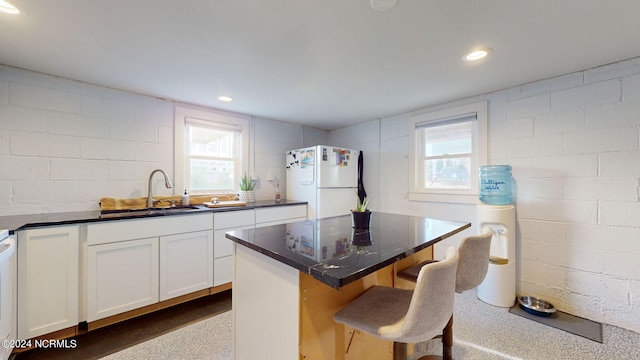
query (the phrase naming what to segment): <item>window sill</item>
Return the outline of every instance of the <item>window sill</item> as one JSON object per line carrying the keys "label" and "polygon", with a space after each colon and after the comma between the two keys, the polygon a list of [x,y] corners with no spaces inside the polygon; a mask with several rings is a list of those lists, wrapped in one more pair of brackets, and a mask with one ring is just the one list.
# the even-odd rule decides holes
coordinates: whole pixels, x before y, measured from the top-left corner
{"label": "window sill", "polygon": [[445,194],[423,193],[414,193],[409,193],[409,200],[412,201],[437,202],[442,203],[467,204],[474,205],[481,204],[477,194],[466,194],[462,195],[456,194]]}

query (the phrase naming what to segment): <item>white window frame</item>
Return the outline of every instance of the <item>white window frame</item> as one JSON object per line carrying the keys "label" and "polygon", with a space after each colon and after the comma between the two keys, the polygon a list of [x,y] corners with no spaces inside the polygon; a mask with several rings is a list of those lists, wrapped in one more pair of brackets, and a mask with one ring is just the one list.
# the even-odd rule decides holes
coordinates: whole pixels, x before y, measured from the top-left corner
{"label": "white window frame", "polygon": [[[411,116],[409,123],[409,200],[416,201],[426,201],[452,203],[460,203],[475,204],[479,203],[478,196],[479,183],[478,172],[479,167],[487,164],[487,102],[478,102],[452,108]],[[472,136],[472,150],[470,176],[471,184],[470,189],[423,189],[421,185],[422,177],[419,172],[422,167],[420,163],[421,158],[417,153],[421,148],[418,126],[423,124],[440,122],[450,119],[461,118],[472,114],[476,114],[476,119],[473,123]]]}
{"label": "white window frame", "polygon": [[[187,118],[196,119],[200,121],[208,121],[219,124],[225,124],[241,128],[242,146],[241,154],[242,160],[242,165],[241,174],[248,173],[249,163],[249,131],[250,117],[246,116],[231,114],[224,112],[208,111],[176,106],[174,120],[174,141],[175,151],[174,156],[175,192],[181,194],[184,189],[189,189],[186,182],[186,174],[188,165],[185,160],[188,149],[188,145],[186,141],[185,132]],[[234,192],[237,192],[240,179],[239,177],[234,184]]]}

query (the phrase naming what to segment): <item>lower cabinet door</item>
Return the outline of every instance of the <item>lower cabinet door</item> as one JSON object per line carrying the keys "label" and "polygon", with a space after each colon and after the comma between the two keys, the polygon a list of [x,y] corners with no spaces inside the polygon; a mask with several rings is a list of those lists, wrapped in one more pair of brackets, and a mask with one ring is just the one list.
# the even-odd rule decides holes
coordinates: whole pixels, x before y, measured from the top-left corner
{"label": "lower cabinet door", "polygon": [[88,250],[87,318],[89,322],[158,302],[159,286],[158,255],[158,237],[90,246]]}
{"label": "lower cabinet door", "polygon": [[168,236],[160,237],[160,301],[166,300],[175,297],[211,287],[213,283],[213,231],[202,231]]}
{"label": "lower cabinet door", "polygon": [[17,339],[24,340],[78,325],[79,317],[79,228],[76,224],[71,226],[54,226],[26,230],[18,232],[17,265],[17,312]]}

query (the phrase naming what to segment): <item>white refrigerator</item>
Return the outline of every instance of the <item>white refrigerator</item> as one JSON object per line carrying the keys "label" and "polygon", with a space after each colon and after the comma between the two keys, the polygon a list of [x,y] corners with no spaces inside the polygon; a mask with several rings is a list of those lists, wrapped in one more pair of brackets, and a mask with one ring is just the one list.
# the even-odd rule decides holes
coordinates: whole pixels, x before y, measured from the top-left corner
{"label": "white refrigerator", "polygon": [[286,151],[286,198],[289,200],[304,201],[308,202],[308,219],[331,217],[348,214],[356,205],[357,200],[358,172],[358,161],[359,151],[351,149],[320,145],[294,150]]}

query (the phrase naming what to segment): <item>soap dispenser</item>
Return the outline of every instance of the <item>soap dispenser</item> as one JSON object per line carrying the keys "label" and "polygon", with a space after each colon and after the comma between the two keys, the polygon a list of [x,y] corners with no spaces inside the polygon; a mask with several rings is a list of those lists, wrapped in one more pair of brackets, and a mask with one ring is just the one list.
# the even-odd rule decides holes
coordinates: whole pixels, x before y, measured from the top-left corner
{"label": "soap dispenser", "polygon": [[181,198],[181,205],[186,206],[188,206],[190,203],[190,199],[186,189],[185,188],[184,193]]}
{"label": "soap dispenser", "polygon": [[277,184],[277,189],[275,193],[275,201],[276,203],[280,203],[281,201],[281,195],[280,191],[279,184]]}

